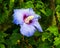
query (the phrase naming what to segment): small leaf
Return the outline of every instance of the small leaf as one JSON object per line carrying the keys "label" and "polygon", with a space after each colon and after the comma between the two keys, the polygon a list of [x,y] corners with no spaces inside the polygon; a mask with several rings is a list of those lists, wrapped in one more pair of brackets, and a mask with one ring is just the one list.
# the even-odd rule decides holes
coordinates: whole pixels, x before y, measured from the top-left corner
{"label": "small leaf", "polygon": [[15,45],[20,41],[17,41],[21,39],[21,37],[20,33],[14,32],[13,32],[9,39],[6,40],[6,44],[11,45]]}
{"label": "small leaf", "polygon": [[60,44],[59,43],[56,47],[56,48],[60,48]]}
{"label": "small leaf", "polygon": [[5,48],[4,44],[0,44],[0,48]]}
{"label": "small leaf", "polygon": [[39,44],[37,48],[51,48],[51,46],[49,46],[49,44],[45,42],[46,43]]}
{"label": "small leaf", "polygon": [[44,33],[43,33],[42,37],[42,41],[45,41],[45,39],[48,39],[50,35],[50,34],[46,32]]}
{"label": "small leaf", "polygon": [[50,16],[52,13],[51,9],[47,8],[46,11],[46,16]]}
{"label": "small leaf", "polygon": [[60,37],[56,37],[54,38],[55,42],[54,40],[54,45],[56,45],[56,46],[60,44]]}
{"label": "small leaf", "polygon": [[49,33],[53,33],[56,37],[58,34],[58,28],[55,26],[50,26],[47,30],[51,32]]}
{"label": "small leaf", "polygon": [[46,13],[44,9],[39,10],[45,15],[46,15]]}
{"label": "small leaf", "polygon": [[50,16],[52,13],[51,9],[47,8],[46,10],[44,9],[39,10],[45,15],[48,16]]}
{"label": "small leaf", "polygon": [[60,12],[60,5],[57,5],[56,7],[56,11]]}
{"label": "small leaf", "polygon": [[36,5],[36,7],[37,9],[42,8],[44,7],[44,3],[42,1],[38,1]]}
{"label": "small leaf", "polygon": [[4,38],[5,36],[6,38],[7,34],[2,32],[0,32],[0,42],[4,42],[5,41]]}
{"label": "small leaf", "polygon": [[25,8],[33,8],[34,6],[32,2],[33,1],[28,1],[27,3],[26,1]]}
{"label": "small leaf", "polygon": [[56,4],[60,4],[60,0],[56,0]]}
{"label": "small leaf", "polygon": [[0,0],[0,2],[1,4],[3,0]]}

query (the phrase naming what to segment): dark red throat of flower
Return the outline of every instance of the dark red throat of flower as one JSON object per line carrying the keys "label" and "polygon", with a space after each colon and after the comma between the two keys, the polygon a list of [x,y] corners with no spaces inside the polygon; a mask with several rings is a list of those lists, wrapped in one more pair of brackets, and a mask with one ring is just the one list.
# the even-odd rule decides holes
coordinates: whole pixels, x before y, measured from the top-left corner
{"label": "dark red throat of flower", "polygon": [[[28,16],[25,14],[23,17],[24,22],[25,20]],[[32,20],[30,20],[29,23],[26,24],[31,24],[32,22]]]}

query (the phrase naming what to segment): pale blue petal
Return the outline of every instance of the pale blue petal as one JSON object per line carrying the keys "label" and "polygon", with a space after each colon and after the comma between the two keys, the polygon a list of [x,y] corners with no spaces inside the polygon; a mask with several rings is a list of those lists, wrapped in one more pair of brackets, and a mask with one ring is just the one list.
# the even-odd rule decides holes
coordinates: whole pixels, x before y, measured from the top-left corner
{"label": "pale blue petal", "polygon": [[41,18],[41,16],[36,14],[35,13],[32,8],[29,8],[29,15],[31,15],[35,17],[36,18]]}
{"label": "pale blue petal", "polygon": [[14,23],[18,25],[19,24],[23,24],[24,23],[23,18],[24,14],[26,14],[28,16],[32,14],[34,14],[34,13],[33,9],[29,8],[27,9],[14,9],[13,20]]}
{"label": "pale blue petal", "polygon": [[42,17],[39,15],[35,14],[35,13],[32,8],[29,8],[29,14],[30,16],[34,16],[34,19],[40,19]]}
{"label": "pale blue petal", "polygon": [[26,14],[28,16],[33,15],[31,14],[35,14],[35,13],[32,8],[28,8],[26,9],[15,9],[14,12],[18,12],[17,11],[21,13]]}
{"label": "pale blue petal", "polygon": [[35,13],[32,8],[29,8],[29,13],[27,14],[31,15],[34,15]]}
{"label": "pale blue petal", "polygon": [[34,14],[34,18],[36,19],[40,19],[42,17],[40,15]]}
{"label": "pale blue petal", "polygon": [[39,23],[37,22],[39,21],[35,21],[32,25],[37,29],[39,30],[37,31],[43,32],[43,31]]}
{"label": "pale blue petal", "polygon": [[18,25],[19,24],[23,24],[24,20],[23,22],[23,15],[24,15],[21,10],[17,9],[15,10],[14,11],[13,18],[13,22]]}
{"label": "pale blue petal", "polygon": [[24,23],[21,27],[20,31],[22,35],[23,34],[25,36],[29,37],[33,35],[35,31],[36,30],[34,26],[30,25]]}

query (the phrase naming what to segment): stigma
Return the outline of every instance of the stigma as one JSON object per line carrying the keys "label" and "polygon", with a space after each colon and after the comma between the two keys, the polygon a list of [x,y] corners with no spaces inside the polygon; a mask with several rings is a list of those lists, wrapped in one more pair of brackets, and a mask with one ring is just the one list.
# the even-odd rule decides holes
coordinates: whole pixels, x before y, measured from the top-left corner
{"label": "stigma", "polygon": [[23,21],[27,24],[29,24],[29,22],[35,17],[33,16],[29,16]]}

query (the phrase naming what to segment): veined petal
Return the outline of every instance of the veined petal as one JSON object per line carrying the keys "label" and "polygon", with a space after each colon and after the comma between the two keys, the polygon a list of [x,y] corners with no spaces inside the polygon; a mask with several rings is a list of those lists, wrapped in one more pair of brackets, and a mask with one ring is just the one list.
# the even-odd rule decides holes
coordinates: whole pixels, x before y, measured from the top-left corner
{"label": "veined petal", "polygon": [[43,31],[39,23],[37,22],[39,21],[37,21],[33,23],[33,26],[37,28],[39,30],[37,31],[43,32]]}
{"label": "veined petal", "polygon": [[34,26],[30,25],[24,23],[21,27],[20,32],[22,33],[20,34],[24,34],[23,35],[28,37],[33,35],[35,31],[36,30]]}

